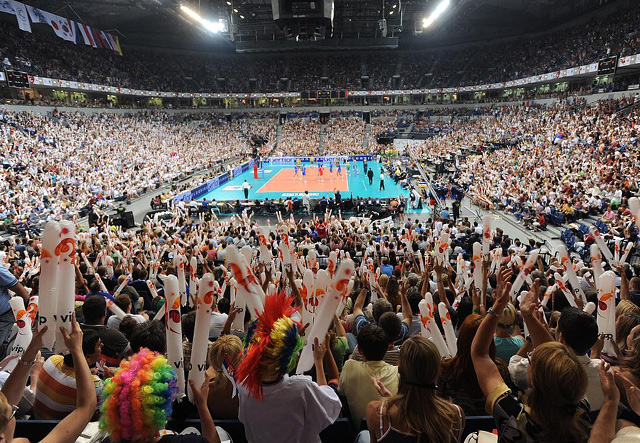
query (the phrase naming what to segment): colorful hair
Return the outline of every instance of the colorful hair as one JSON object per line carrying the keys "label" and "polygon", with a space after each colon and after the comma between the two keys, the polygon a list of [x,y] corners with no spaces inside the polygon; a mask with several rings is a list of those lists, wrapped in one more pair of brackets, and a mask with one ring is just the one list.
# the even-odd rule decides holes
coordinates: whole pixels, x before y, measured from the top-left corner
{"label": "colorful hair", "polygon": [[250,394],[257,398],[262,398],[262,380],[282,376],[294,369],[297,359],[297,354],[302,348],[304,344],[298,333],[298,325],[289,317],[295,311],[291,306],[293,299],[281,294],[266,297],[264,311],[250,324],[245,341],[245,348],[242,360],[236,371],[237,379],[249,390]]}
{"label": "colorful hair", "polygon": [[109,433],[112,441],[135,441],[144,442],[151,441],[159,430],[163,429],[172,410],[171,403],[178,391],[175,373],[164,356],[144,348],[129,359],[122,361],[114,376],[106,381],[103,392],[103,402],[101,409],[100,429]]}

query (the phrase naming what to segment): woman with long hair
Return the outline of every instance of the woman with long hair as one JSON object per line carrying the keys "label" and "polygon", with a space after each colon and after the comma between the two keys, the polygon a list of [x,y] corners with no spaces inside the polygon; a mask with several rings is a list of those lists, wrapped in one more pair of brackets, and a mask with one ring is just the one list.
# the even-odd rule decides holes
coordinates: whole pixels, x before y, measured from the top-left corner
{"label": "woman with long hair", "polygon": [[[455,357],[443,360],[442,365],[442,372],[438,384],[440,393],[444,398],[448,398],[463,409],[466,415],[484,415],[484,408],[486,399],[479,385],[471,357],[471,347],[473,340],[484,317],[477,314],[470,314],[461,325],[459,329],[457,344],[457,352]],[[510,380],[509,372],[505,363],[500,360],[496,360],[496,344],[490,343],[489,355],[500,371],[501,376],[506,380]]]}
{"label": "woman with long hair", "polygon": [[366,413],[367,423],[371,442],[431,442],[442,443],[459,441],[464,425],[464,414],[461,408],[438,396],[436,383],[440,375],[441,357],[435,345],[428,339],[416,336],[409,339],[401,346],[398,370],[399,376],[398,393],[387,400],[369,402]]}
{"label": "woman with long hair", "polygon": [[235,368],[237,368],[241,360],[241,354],[243,350],[243,345],[241,339],[234,335],[225,335],[218,338],[211,346],[208,356],[209,367],[206,372],[211,378],[207,402],[211,415],[217,419],[237,419],[238,415],[238,397],[233,395],[233,386],[226,376],[223,371],[223,367],[225,360]]}
{"label": "woman with long hair", "polygon": [[[516,397],[506,385],[496,365],[489,355],[495,329],[508,302],[511,289],[511,270],[504,268],[498,273],[496,297],[493,307],[488,312],[478,330],[471,349],[471,355],[480,387],[487,398],[486,411],[494,416],[500,439],[507,439],[512,442],[544,441],[553,443],[568,442],[585,442],[588,437],[588,421],[589,405],[584,401],[588,380],[584,366],[569,348],[558,342],[554,342],[546,329],[535,316],[539,302],[537,295],[539,280],[533,285],[526,302],[522,302],[520,308],[529,328],[535,349],[529,356],[530,365],[528,374],[530,389],[523,400]],[[546,343],[540,344],[535,340],[544,335]]]}

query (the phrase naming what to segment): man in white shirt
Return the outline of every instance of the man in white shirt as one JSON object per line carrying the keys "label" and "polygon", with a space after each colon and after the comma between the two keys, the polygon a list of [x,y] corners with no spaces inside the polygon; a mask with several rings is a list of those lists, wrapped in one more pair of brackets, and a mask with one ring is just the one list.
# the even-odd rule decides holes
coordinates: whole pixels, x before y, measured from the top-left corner
{"label": "man in white shirt", "polygon": [[251,186],[245,179],[242,185],[242,189],[244,193],[244,197],[246,201],[248,198],[249,190],[251,187]]}
{"label": "man in white shirt", "polygon": [[[210,339],[216,339],[219,337],[224,325],[228,318],[228,314],[220,312],[218,305],[214,299],[212,307],[213,311],[211,317],[209,336]],[[228,306],[228,300],[224,299],[227,303]]]}
{"label": "man in white shirt", "polygon": [[[242,381],[238,387],[239,406],[238,419],[244,424],[246,437],[249,442],[310,443],[321,443],[319,433],[337,419],[341,409],[341,403],[334,389],[328,386],[323,365],[323,358],[332,358],[330,349],[323,343],[314,342],[313,358],[318,379],[317,384],[305,376],[290,376],[286,373],[295,365],[295,355],[301,344],[296,324],[286,315],[289,305],[287,297],[274,296],[266,298],[264,311],[277,315],[277,311],[286,308],[285,313],[274,322],[262,321],[254,323],[252,327],[253,337],[245,349],[245,356],[236,371],[237,378]],[[283,336],[272,336],[272,332],[276,324]],[[269,336],[269,341],[264,347],[261,342]],[[337,372],[332,378],[337,378]]]}
{"label": "man in white shirt", "polygon": [[[129,296],[125,294],[121,294],[115,297],[114,302],[121,309],[126,313],[128,317],[134,318],[138,324],[144,323],[149,320],[141,315],[131,314],[131,300]],[[108,318],[107,323],[107,327],[113,329],[119,329],[120,323],[123,321],[115,315],[113,315]]]}
{"label": "man in white shirt", "polygon": [[302,199],[303,205],[308,215],[309,214],[311,213],[310,203],[310,199],[309,192],[307,191],[305,191],[304,195],[303,193]]}

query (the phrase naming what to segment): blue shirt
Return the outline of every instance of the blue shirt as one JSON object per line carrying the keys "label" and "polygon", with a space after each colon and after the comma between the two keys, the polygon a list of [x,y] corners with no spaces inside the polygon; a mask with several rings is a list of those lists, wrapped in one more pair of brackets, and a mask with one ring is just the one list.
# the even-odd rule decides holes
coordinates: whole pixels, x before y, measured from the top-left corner
{"label": "blue shirt", "polygon": [[390,277],[392,276],[393,270],[393,266],[389,264],[384,264],[382,265],[381,266],[381,273],[385,274]]}
{"label": "blue shirt", "polygon": [[10,297],[8,290],[18,284],[17,278],[8,270],[4,266],[0,266],[0,315],[12,309],[9,303]]}

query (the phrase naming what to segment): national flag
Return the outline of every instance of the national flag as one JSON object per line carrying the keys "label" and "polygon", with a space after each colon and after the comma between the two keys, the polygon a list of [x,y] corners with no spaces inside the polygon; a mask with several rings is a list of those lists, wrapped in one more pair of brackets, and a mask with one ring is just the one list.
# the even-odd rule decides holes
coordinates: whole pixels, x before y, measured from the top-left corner
{"label": "national flag", "polygon": [[42,11],[47,20],[47,21],[54,31],[57,36],[67,41],[76,42],[75,33],[75,21],[44,11]]}
{"label": "national flag", "polygon": [[109,42],[108,34],[103,31],[99,31],[100,34],[102,39],[105,44],[105,47],[109,49],[114,50],[114,49],[112,46],[110,40]]}
{"label": "national flag", "polygon": [[115,52],[122,56],[122,51],[119,42],[119,38],[109,33],[106,33],[107,36],[113,50]]}
{"label": "national flag", "polygon": [[98,46],[96,42],[95,38],[92,33],[92,28],[85,24],[77,23],[80,36],[81,36],[85,44],[97,48]]}
{"label": "national flag", "polygon": [[29,14],[30,18],[33,23],[48,23],[46,16],[45,17],[44,12],[39,9],[29,5],[26,5],[27,10]]}
{"label": "national flag", "polygon": [[12,1],[13,8],[15,12],[17,19],[19,27],[22,31],[28,32],[32,32],[30,23],[27,11],[25,6],[23,3],[16,1]]}
{"label": "national flag", "polygon": [[106,48],[108,47],[104,41],[102,36],[99,30],[94,28],[89,28],[91,32],[95,42],[99,48]]}
{"label": "national flag", "polygon": [[15,11],[11,0],[0,0],[0,12],[3,12],[15,15]]}
{"label": "national flag", "polygon": [[236,369],[230,361],[228,356],[225,357],[222,363],[222,367],[223,373],[232,384],[232,398],[235,398],[238,393],[237,384],[235,376]]}

